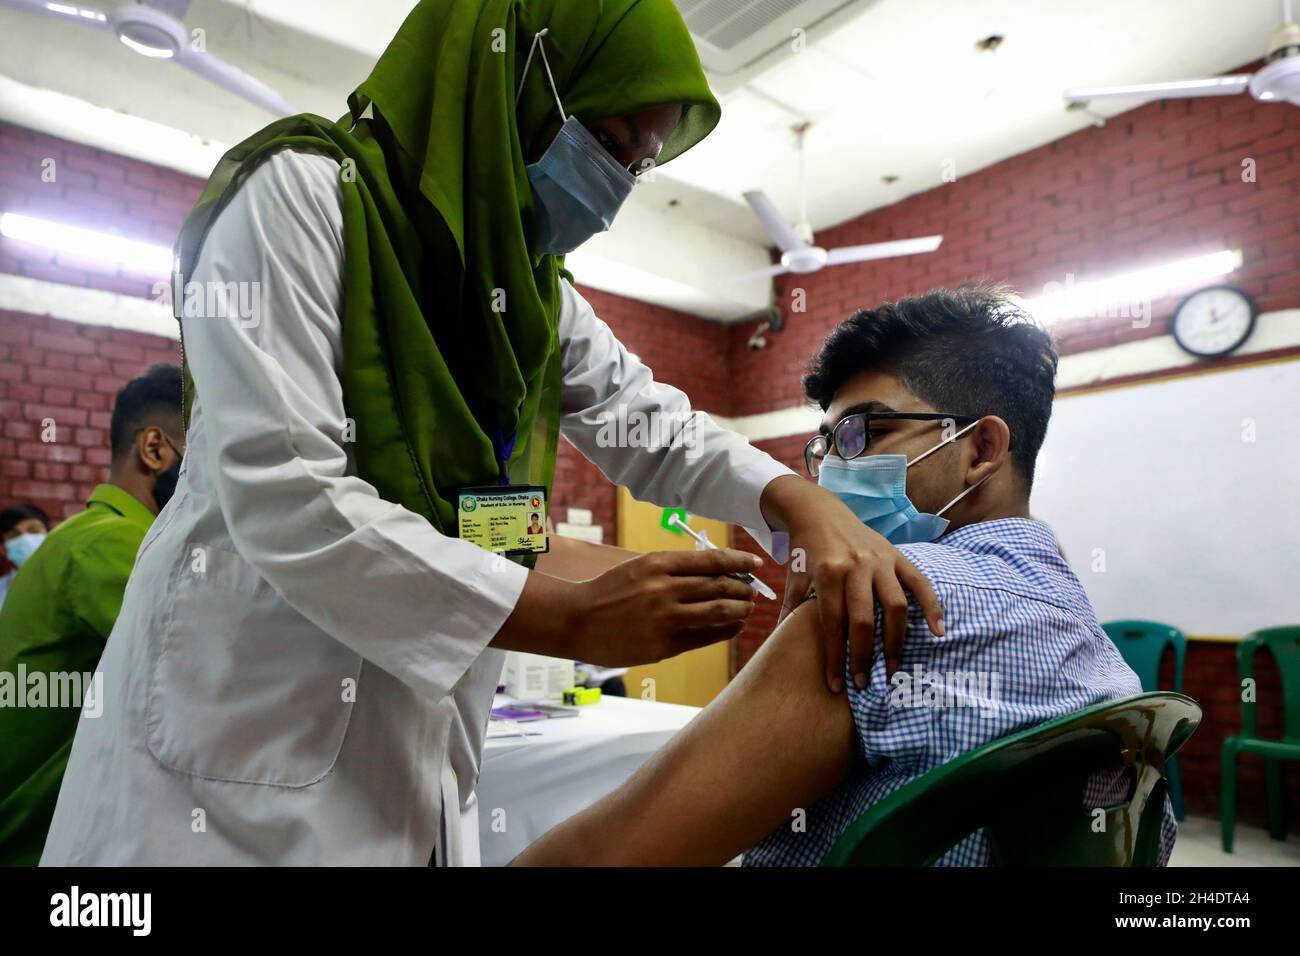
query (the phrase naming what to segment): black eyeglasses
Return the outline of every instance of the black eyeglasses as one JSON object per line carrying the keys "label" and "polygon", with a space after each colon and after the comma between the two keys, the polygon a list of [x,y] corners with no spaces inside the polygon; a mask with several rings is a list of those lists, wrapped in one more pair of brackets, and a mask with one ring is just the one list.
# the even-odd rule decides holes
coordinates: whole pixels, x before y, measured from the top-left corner
{"label": "black eyeglasses", "polygon": [[943,413],[863,412],[846,416],[837,423],[830,436],[819,434],[810,439],[805,448],[805,464],[810,475],[817,478],[822,463],[832,445],[840,459],[849,460],[862,456],[870,445],[873,420],[902,420],[951,422],[955,424],[968,424],[980,420],[976,417]]}

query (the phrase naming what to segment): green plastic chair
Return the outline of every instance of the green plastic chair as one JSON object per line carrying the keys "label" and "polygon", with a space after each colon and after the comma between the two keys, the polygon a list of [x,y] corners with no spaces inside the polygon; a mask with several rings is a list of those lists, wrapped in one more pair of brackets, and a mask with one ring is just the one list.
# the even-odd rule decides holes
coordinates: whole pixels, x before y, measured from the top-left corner
{"label": "green plastic chair", "polygon": [[[1124,620],[1104,624],[1103,628],[1139,678],[1143,691],[1150,692],[1160,690],[1159,681],[1160,664],[1166,648],[1171,644],[1174,649],[1175,674],[1172,691],[1182,694],[1186,638],[1181,630],[1163,623],[1137,620]],[[1181,821],[1185,818],[1185,812],[1179,764],[1176,758],[1171,758],[1166,765],[1166,774],[1171,802],[1176,818]]]}
{"label": "green plastic chair", "polygon": [[1233,848],[1236,808],[1237,758],[1242,752],[1264,757],[1265,780],[1270,836],[1276,840],[1286,840],[1284,772],[1283,761],[1300,760],[1300,625],[1260,630],[1246,636],[1238,647],[1236,660],[1241,681],[1253,680],[1255,655],[1266,647],[1275,659],[1281,678],[1283,697],[1283,727],[1281,740],[1274,740],[1257,737],[1256,720],[1256,701],[1242,701],[1242,733],[1224,740],[1221,761],[1221,825],[1223,852],[1231,853]]}
{"label": "green plastic chair", "polygon": [[[1167,760],[1187,741],[1200,723],[1201,707],[1190,698],[1169,692],[1154,692],[1099,704],[993,742],[969,752],[910,782],[863,812],[841,836],[823,862],[827,866],[929,866],[967,836],[983,828],[988,836],[991,865],[1116,866],[1151,866],[1157,861],[1166,787],[1162,770]],[[1094,815],[1081,806],[1085,783],[1093,772],[1132,767],[1135,779],[1129,800],[1105,809],[1105,831],[1095,832]]]}

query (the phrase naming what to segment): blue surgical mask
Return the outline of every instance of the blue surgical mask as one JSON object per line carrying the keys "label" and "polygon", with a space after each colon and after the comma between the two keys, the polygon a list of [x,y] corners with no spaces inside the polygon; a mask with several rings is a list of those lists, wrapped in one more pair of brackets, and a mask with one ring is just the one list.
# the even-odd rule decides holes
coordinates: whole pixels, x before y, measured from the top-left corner
{"label": "blue surgical mask", "polygon": [[46,538],[46,534],[29,532],[20,535],[5,542],[5,552],[10,562],[16,567],[21,567],[26,560],[36,551]]}
{"label": "blue surgical mask", "polygon": [[537,211],[531,246],[536,253],[563,255],[571,252],[597,233],[608,230],[636,182],[632,173],[622,167],[575,116],[568,116],[563,107],[546,58],[542,32],[536,36],[524,72],[525,80],[532,61],[533,52],[540,48],[548,77],[562,117],[568,117],[541,159],[526,168]]}
{"label": "blue surgical mask", "polygon": [[961,493],[935,514],[924,513],[915,507],[906,494],[906,473],[909,468],[969,431],[977,423],[973,423],[909,462],[905,455],[871,455],[847,460],[828,454],[820,465],[818,483],[838,496],[861,521],[895,545],[934,541],[945,533],[950,523],[942,515],[991,476],[987,476]]}

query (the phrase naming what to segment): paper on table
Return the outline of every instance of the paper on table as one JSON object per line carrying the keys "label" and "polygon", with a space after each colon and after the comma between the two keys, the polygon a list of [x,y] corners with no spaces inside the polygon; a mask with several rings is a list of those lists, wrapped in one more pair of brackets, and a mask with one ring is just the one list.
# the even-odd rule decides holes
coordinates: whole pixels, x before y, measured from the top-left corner
{"label": "paper on table", "polygon": [[510,737],[540,736],[540,731],[530,731],[515,721],[499,719],[490,719],[488,723],[486,739]]}

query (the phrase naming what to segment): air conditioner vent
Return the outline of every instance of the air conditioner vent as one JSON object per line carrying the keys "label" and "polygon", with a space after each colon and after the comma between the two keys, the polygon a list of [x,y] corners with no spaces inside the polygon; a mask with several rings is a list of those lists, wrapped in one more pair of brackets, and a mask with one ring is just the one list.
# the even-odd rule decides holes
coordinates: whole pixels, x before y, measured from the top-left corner
{"label": "air conditioner vent", "polygon": [[723,50],[731,50],[738,44],[750,38],[772,24],[774,20],[805,4],[805,0],[679,0],[678,5],[691,32]]}
{"label": "air conditioner vent", "polygon": [[794,29],[809,30],[831,15],[851,7],[864,6],[864,0],[674,0],[696,42],[704,67],[715,75],[728,76],[750,68],[769,55],[791,47]]}

